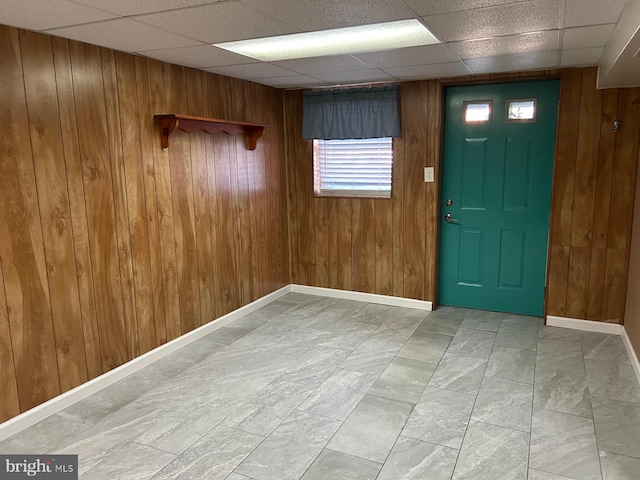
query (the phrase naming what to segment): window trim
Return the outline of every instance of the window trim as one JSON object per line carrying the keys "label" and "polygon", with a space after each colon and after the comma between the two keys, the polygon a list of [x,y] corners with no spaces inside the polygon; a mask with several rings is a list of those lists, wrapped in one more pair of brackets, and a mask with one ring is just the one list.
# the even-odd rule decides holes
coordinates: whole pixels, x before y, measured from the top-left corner
{"label": "window trim", "polygon": [[[375,139],[332,139],[334,140],[316,139],[312,140],[313,183],[314,187],[314,197],[321,198],[358,198],[381,199],[390,199],[392,195],[393,183],[394,145],[393,137],[379,137]],[[389,188],[384,190],[364,189],[322,189],[322,169],[320,164],[321,160],[320,156],[316,154],[320,142],[338,142],[358,140],[383,140],[387,140],[389,145],[391,156],[390,162],[389,183]]]}

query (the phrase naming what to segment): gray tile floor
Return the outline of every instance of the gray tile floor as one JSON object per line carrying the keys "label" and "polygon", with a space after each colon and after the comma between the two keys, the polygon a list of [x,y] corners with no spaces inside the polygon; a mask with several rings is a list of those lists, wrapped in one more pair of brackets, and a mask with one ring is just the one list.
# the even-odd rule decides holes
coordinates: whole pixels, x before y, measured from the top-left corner
{"label": "gray tile floor", "polygon": [[543,326],[541,319],[445,307],[429,312],[291,293],[1,443],[1,453],[79,453],[81,479],[333,480],[486,479],[640,479],[640,390],[620,337]]}

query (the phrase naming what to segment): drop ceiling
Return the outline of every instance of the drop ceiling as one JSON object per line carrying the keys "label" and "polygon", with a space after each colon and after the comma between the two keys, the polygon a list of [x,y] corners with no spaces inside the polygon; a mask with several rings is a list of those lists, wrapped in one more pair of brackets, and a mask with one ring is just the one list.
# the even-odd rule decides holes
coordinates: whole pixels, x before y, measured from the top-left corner
{"label": "drop ceiling", "polygon": [[[0,0],[0,23],[81,41],[220,74],[249,80],[279,88],[300,88],[376,82],[387,82],[575,66],[606,65],[611,78],[605,86],[627,86],[640,84],[639,58],[630,49],[638,39],[639,0],[275,0]],[[213,43],[375,23],[413,18],[422,21],[442,43],[437,45],[367,53],[270,62],[262,62],[214,47]],[[616,85],[619,70],[627,85]]]}

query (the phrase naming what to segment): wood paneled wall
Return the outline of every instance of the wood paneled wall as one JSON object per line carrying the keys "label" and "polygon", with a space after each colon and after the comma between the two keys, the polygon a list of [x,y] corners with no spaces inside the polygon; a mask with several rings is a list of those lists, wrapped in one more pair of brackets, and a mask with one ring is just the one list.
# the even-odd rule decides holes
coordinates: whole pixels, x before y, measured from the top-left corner
{"label": "wood paneled wall", "polygon": [[[288,283],[287,197],[283,139],[282,93],[268,87],[188,69],[85,44],[0,26],[0,116],[2,123],[0,130],[0,422],[20,413]],[[255,151],[246,150],[246,137],[174,132],[170,149],[162,150],[153,114],[180,113],[269,124]]]}
{"label": "wood paneled wall", "polygon": [[440,146],[441,114],[440,87],[438,81],[404,83],[401,87],[402,137],[393,141],[394,157],[392,199],[314,198],[311,141],[301,141],[302,105],[301,91],[285,92],[285,129],[289,182],[291,261],[291,274],[293,283],[422,299],[432,299],[435,286],[438,183],[423,183],[423,166],[437,166]]}
{"label": "wood paneled wall", "polygon": [[[625,304],[638,153],[638,138],[640,122],[640,88],[595,90],[596,68],[567,70],[562,76],[555,167],[550,239],[550,256],[548,277],[547,314],[573,318],[619,323],[623,322]],[[620,123],[617,133],[613,131],[613,123],[617,117]]]}
{"label": "wood paneled wall", "polygon": [[[392,200],[315,198],[313,194],[311,151],[310,142],[302,141],[300,131],[302,96],[299,92],[285,92],[286,142],[289,180],[291,256],[292,281],[296,283],[401,296],[437,302],[437,275],[439,184],[423,184],[423,166],[434,166],[439,179],[442,124],[443,92],[446,85],[499,82],[560,77],[561,86],[551,219],[549,270],[546,313],[552,315],[620,323],[623,317],[638,147],[640,89],[595,90],[596,68],[586,68],[401,83],[402,138],[395,140]],[[620,118],[620,129],[613,133],[613,120]]]}
{"label": "wood paneled wall", "polygon": [[640,357],[640,191],[640,168],[636,177],[636,190],[634,210],[631,247],[629,265],[628,288],[628,293],[626,301],[624,327],[628,335],[637,357]]}

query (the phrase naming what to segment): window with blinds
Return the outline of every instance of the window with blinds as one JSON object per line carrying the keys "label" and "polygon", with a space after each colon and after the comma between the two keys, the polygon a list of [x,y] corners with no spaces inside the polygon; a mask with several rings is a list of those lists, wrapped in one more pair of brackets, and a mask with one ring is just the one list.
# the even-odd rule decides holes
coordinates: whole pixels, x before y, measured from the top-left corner
{"label": "window with blinds", "polygon": [[313,140],[314,174],[314,182],[315,194],[319,196],[333,196],[390,198],[391,194],[392,166],[393,157],[392,138],[371,138],[365,139],[323,140],[317,139]]}

